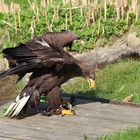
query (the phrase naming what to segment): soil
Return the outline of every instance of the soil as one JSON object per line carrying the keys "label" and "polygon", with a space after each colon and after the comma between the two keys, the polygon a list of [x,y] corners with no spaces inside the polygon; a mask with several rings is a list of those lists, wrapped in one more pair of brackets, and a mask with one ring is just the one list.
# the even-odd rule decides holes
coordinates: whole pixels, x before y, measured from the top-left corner
{"label": "soil", "polygon": [[1,101],[8,100],[15,98],[17,94],[16,87],[17,76],[9,76],[4,78],[3,77],[0,81],[0,104],[1,102]]}

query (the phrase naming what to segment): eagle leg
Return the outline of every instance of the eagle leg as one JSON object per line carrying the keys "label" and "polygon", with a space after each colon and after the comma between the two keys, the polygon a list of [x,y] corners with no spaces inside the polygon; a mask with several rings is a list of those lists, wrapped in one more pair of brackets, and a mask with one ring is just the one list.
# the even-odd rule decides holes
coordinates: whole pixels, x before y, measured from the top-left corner
{"label": "eagle leg", "polygon": [[48,93],[46,97],[46,99],[48,102],[48,106],[49,106],[47,110],[43,111],[42,110],[42,115],[49,116],[51,116],[55,114],[56,115],[63,115],[61,116],[68,115],[74,115],[75,113],[73,109],[72,108],[71,102],[70,104],[68,101],[62,99],[60,93],[60,89],[58,85],[57,87],[55,87],[49,92]]}
{"label": "eagle leg", "polygon": [[63,100],[62,108],[61,112],[62,116],[67,115],[75,115],[76,114],[74,110],[73,109],[73,103],[70,102],[72,101],[69,102],[65,100]]}

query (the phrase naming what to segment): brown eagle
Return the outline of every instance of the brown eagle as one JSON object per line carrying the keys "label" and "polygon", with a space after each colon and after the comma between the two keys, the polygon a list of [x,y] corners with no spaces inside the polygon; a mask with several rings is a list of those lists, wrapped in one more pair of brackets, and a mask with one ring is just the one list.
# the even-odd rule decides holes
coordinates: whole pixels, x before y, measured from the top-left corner
{"label": "brown eagle", "polygon": [[79,39],[77,35],[71,32],[45,32],[42,36],[34,38],[26,43],[25,44],[21,43],[17,46],[13,48],[7,48],[2,51],[5,57],[9,62],[10,69],[0,74],[0,78],[10,75],[15,74],[19,75],[19,81],[26,74],[32,72],[28,83],[8,109],[4,116],[13,117],[18,116],[22,112],[27,113],[31,108],[38,107],[40,96],[44,95],[48,97],[49,106],[53,109],[57,109],[62,104],[62,100],[60,96],[59,88],[61,84],[74,77],[82,76],[88,80],[90,87],[94,87],[95,85],[94,81],[95,77],[95,74],[91,66],[77,60],[71,55],[67,52],[62,49],[67,46],[71,47],[73,41]]}

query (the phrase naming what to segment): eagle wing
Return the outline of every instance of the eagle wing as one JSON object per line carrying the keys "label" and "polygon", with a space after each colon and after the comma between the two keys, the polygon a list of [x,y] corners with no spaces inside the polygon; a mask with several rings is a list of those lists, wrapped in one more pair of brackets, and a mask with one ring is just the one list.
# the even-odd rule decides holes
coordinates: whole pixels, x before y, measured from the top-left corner
{"label": "eagle wing", "polygon": [[7,48],[3,50],[3,53],[4,55],[8,60],[11,65],[11,69],[8,70],[1,74],[0,77],[1,78],[8,75],[15,74],[25,76],[23,75],[29,72],[33,72],[36,69],[41,68],[45,69],[49,68],[53,68],[57,70],[61,69],[62,68],[64,64],[71,63],[74,61],[73,57],[67,57],[67,53],[65,51],[61,50],[57,47],[56,47],[52,44],[53,45],[49,45],[45,40],[42,35],[40,38],[35,38],[25,44],[20,43],[17,47],[13,48]]}
{"label": "eagle wing", "polygon": [[68,47],[71,48],[73,41],[78,40],[81,38],[75,34],[76,33],[65,31],[61,31],[63,32],[45,32],[42,36],[45,40],[46,41],[51,45],[53,45],[62,50],[64,47]]}

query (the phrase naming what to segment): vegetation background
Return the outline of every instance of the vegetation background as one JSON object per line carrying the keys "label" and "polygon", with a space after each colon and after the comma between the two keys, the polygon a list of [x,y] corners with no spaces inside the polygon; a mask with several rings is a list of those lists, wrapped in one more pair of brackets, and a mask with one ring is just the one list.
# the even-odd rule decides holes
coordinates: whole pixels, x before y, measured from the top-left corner
{"label": "vegetation background", "polygon": [[[56,31],[67,30],[72,31],[78,34],[82,39],[82,40],[74,44],[70,51],[81,52],[86,49],[91,49],[97,46],[104,46],[107,44],[111,44],[115,37],[119,37],[130,30],[136,30],[140,29],[140,0],[19,0],[21,1],[15,0],[0,0],[0,48],[11,47],[15,46],[19,42],[26,42],[30,38],[34,36],[38,36],[42,34],[42,32],[51,31]],[[139,32],[136,33],[139,34]]]}

